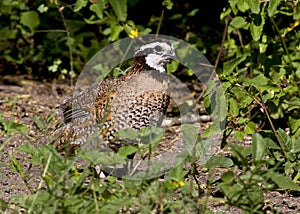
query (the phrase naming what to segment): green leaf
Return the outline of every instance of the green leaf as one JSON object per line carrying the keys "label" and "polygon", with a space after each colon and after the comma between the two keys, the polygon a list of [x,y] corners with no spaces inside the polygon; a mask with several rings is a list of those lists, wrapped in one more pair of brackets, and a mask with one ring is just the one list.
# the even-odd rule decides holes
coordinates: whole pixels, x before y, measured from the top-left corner
{"label": "green leaf", "polygon": [[151,144],[155,146],[155,144],[160,142],[164,132],[164,129],[159,127],[144,127],[140,129],[138,133],[138,138],[140,138],[142,143],[145,144]]}
{"label": "green leaf", "polygon": [[8,134],[15,132],[23,133],[27,131],[28,129],[28,127],[22,124],[11,122],[13,121],[5,121],[3,124],[5,132]]}
{"label": "green leaf", "polygon": [[229,31],[229,33],[234,29],[239,29],[244,27],[248,24],[247,23],[243,17],[238,16],[234,18],[230,23],[229,27],[230,27],[228,31]]}
{"label": "green leaf", "polygon": [[129,146],[124,146],[119,149],[118,154],[124,157],[128,157],[126,156],[131,155],[137,152],[138,150],[138,148],[134,146],[128,145]]}
{"label": "green leaf", "polygon": [[186,15],[190,16],[194,16],[201,10],[198,8],[196,8],[194,9]]}
{"label": "green leaf", "polygon": [[79,11],[84,7],[87,5],[88,1],[89,0],[76,0],[75,7],[74,8],[74,12],[78,12]]}
{"label": "green leaf", "polygon": [[225,63],[224,66],[224,68],[223,69],[225,74],[230,75],[237,66],[246,59],[247,56],[243,55],[243,56],[236,58],[230,61]]}
{"label": "green leaf", "polygon": [[25,12],[21,12],[20,17],[20,23],[24,25],[25,26],[29,27],[32,32],[40,23],[39,17],[37,12],[35,11],[27,11]]}
{"label": "green leaf", "polygon": [[34,146],[26,144],[25,145],[21,145],[19,146],[19,150],[28,154],[33,155],[35,153],[37,153],[37,150]]}
{"label": "green leaf", "polygon": [[262,160],[266,150],[267,144],[264,139],[260,134],[256,133],[253,135],[252,146],[252,150],[253,160],[256,162],[258,162]]}
{"label": "green leaf", "polygon": [[199,136],[197,128],[189,124],[183,124],[182,126],[181,124],[181,129],[184,142],[185,142],[186,148],[188,148],[189,153],[194,147],[196,143]]}
{"label": "green leaf", "polygon": [[300,137],[298,137],[293,145],[293,149],[292,152],[296,153],[300,153]]}
{"label": "green leaf", "polygon": [[263,86],[268,84],[269,80],[269,79],[264,76],[263,74],[259,74],[257,77],[253,78],[249,79],[251,78],[247,78],[244,83],[245,86]]}
{"label": "green leaf", "polygon": [[233,153],[233,156],[237,158],[244,166],[248,166],[248,159],[247,159],[248,157],[251,153],[252,152],[251,149],[247,148],[244,147],[234,143],[230,143],[230,146]]}
{"label": "green leaf", "polygon": [[252,36],[252,38],[256,41],[258,41],[260,38],[262,34],[264,25],[265,23],[265,18],[263,16],[256,14],[252,14],[252,21],[250,25],[250,32]]}
{"label": "green leaf", "polygon": [[250,0],[252,1],[248,1],[248,2],[250,6],[251,12],[254,13],[258,14],[260,11],[260,5],[259,0]]}
{"label": "green leaf", "polygon": [[96,13],[97,17],[100,19],[104,18],[103,17],[103,10],[105,6],[106,2],[105,0],[97,0],[95,4],[94,2],[90,7],[90,10]]}
{"label": "green leaf", "polygon": [[294,116],[296,115],[292,116],[291,116],[288,118],[291,130],[292,136],[293,134],[296,139],[299,135],[300,137],[300,116]]}
{"label": "green leaf", "polygon": [[292,148],[292,143],[291,139],[287,133],[283,130],[279,128],[277,131],[278,134],[286,149],[287,150],[291,150]]}
{"label": "green leaf", "polygon": [[119,21],[124,21],[122,22],[126,21],[127,15],[127,0],[110,0],[109,2],[113,9]]}
{"label": "green leaf", "polygon": [[249,8],[248,1],[242,0],[237,0],[237,6],[240,11],[241,9],[241,12],[244,12],[248,10]]}
{"label": "green leaf", "polygon": [[46,122],[38,117],[39,116],[34,115],[34,122],[37,127],[41,130],[43,130],[47,127]]}
{"label": "green leaf", "polygon": [[233,165],[233,161],[229,158],[222,156],[213,156],[205,163],[205,167],[209,169],[215,168],[217,167],[221,167],[225,168],[230,167]]}
{"label": "green leaf", "polygon": [[43,4],[41,4],[38,8],[37,10],[41,13],[43,13],[47,12],[49,8]]}
{"label": "green leaf", "polygon": [[163,6],[166,6],[167,9],[170,10],[173,8],[173,2],[170,0],[164,0],[162,3]]}
{"label": "green leaf", "polygon": [[277,9],[278,6],[281,0],[272,0],[269,2],[269,6],[267,10],[268,12],[269,17],[271,17],[278,12]]}
{"label": "green leaf", "polygon": [[234,173],[231,171],[230,171],[223,173],[221,176],[221,180],[225,182],[229,182],[229,183],[233,181],[234,179]]}
{"label": "green leaf", "polygon": [[7,210],[8,205],[4,200],[0,198],[0,211],[2,211],[1,214],[2,212],[5,213],[6,208]]}
{"label": "green leaf", "polygon": [[229,101],[229,112],[232,117],[237,117],[239,114],[239,110],[237,102],[234,98],[230,98]]}
{"label": "green leaf", "polygon": [[172,61],[172,62],[167,64],[167,71],[169,74],[174,72],[178,69],[179,63],[178,61]]}
{"label": "green leaf", "polygon": [[297,9],[295,13],[293,15],[293,19],[296,20],[300,19],[300,4],[297,4]]}
{"label": "green leaf", "polygon": [[66,44],[68,47],[72,47],[75,42],[75,39],[72,37],[68,37],[66,43]]}
{"label": "green leaf", "polygon": [[118,137],[130,139],[137,139],[138,135],[137,131],[136,130],[131,128],[126,128],[128,129],[123,129],[118,131],[118,132],[115,133],[115,136]]}
{"label": "green leaf", "polygon": [[112,24],[110,27],[111,31],[110,40],[113,41],[117,40],[119,37],[119,35],[123,30],[125,28],[119,25]]}
{"label": "green leaf", "polygon": [[256,124],[255,123],[251,121],[252,122],[247,123],[247,125],[246,125],[244,130],[245,132],[245,134],[249,134],[250,135],[254,134],[256,130]]}
{"label": "green leaf", "polygon": [[14,157],[16,156],[11,156],[10,167],[11,168],[13,172],[21,174],[22,177],[23,175],[23,171],[24,173],[23,166],[20,161],[19,161]]}
{"label": "green leaf", "polygon": [[286,190],[289,190],[300,191],[300,186],[289,179],[283,175],[275,172],[270,171],[266,173],[266,177],[267,175],[273,182],[277,184],[279,188]]}
{"label": "green leaf", "polygon": [[178,182],[183,181],[187,173],[186,169],[185,171],[182,164],[180,164],[174,168],[168,173],[166,177],[168,177],[173,180]]}

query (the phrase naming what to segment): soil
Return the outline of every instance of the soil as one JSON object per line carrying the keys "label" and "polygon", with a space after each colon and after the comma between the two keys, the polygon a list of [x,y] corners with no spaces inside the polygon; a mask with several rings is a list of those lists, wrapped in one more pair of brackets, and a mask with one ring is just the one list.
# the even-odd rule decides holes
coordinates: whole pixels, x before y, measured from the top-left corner
{"label": "soil", "polygon": [[[37,168],[33,170],[27,160],[29,156],[17,149],[22,145],[30,144],[36,146],[46,145],[51,134],[55,128],[55,123],[59,122],[55,116],[52,122],[43,130],[37,127],[35,120],[39,119],[46,120],[56,110],[56,106],[63,101],[66,95],[70,95],[74,89],[69,83],[59,83],[54,81],[44,82],[34,80],[28,76],[4,76],[0,78],[0,111],[3,117],[2,123],[0,120],[0,198],[9,204],[10,209],[5,213],[15,213],[14,209],[13,196],[20,194],[30,194],[29,189],[34,189],[39,185],[41,170]],[[280,213],[300,213],[300,196],[294,193],[274,191],[264,192],[265,200],[265,210],[274,210]],[[214,198],[218,199],[208,203],[208,207],[214,212],[221,211],[225,213],[244,213],[240,210],[233,206],[224,205],[226,198],[218,188],[214,186]],[[33,178],[26,184],[18,173],[11,168],[14,158],[22,164],[25,171],[30,167],[34,172]],[[23,133],[12,132],[11,134],[6,133],[3,124],[4,121],[12,121],[27,126],[28,130]],[[208,178],[208,173],[201,172],[199,178],[199,183],[205,185]],[[221,155],[231,156],[229,149],[221,149],[217,152]],[[218,177],[227,169],[215,169],[214,176]]]}

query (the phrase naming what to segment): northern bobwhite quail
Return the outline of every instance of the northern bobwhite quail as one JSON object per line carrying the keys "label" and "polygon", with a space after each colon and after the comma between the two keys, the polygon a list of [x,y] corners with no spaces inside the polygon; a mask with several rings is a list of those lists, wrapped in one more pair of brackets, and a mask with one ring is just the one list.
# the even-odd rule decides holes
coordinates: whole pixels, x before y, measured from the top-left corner
{"label": "northern bobwhite quail", "polygon": [[57,147],[62,147],[62,145],[69,145],[71,153],[78,147],[87,143],[85,142],[101,141],[99,148],[104,150],[109,148],[116,152],[123,145],[114,134],[121,129],[130,128],[137,130],[143,127],[152,126],[160,126],[169,103],[168,86],[168,78],[165,66],[172,59],[176,59],[175,51],[172,44],[165,40],[154,40],[151,42],[143,45],[134,53],[134,63],[132,69],[125,75],[115,78],[108,78],[94,84],[86,90],[82,91],[74,97],[67,98],[63,104],[59,107],[63,114],[64,121],[63,126],[56,131],[56,138],[55,143]]}

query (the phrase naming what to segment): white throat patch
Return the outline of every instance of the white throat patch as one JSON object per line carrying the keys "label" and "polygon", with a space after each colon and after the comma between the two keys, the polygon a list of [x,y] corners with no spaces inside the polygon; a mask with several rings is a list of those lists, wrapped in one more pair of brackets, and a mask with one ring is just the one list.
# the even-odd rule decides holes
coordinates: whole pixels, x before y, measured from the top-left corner
{"label": "white throat patch", "polygon": [[[160,71],[160,73],[162,73],[166,72],[166,71],[163,65],[162,60],[161,56],[159,55],[153,54],[149,54],[149,55],[145,57],[146,64],[152,68],[156,70]],[[162,64],[158,64],[158,63],[162,63]]]}

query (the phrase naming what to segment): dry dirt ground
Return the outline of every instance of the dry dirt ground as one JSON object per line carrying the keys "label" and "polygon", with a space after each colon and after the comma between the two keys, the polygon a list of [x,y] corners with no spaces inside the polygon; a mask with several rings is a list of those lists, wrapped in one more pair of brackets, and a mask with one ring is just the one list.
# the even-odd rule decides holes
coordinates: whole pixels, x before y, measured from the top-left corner
{"label": "dry dirt ground", "polygon": [[[2,125],[4,121],[13,121],[25,125],[29,128],[25,133],[21,134],[14,133],[6,136],[4,132],[4,127],[0,125],[0,199],[13,204],[12,196],[19,194],[30,194],[28,186],[32,188],[36,188],[40,180],[40,175],[41,171],[37,168],[33,179],[26,185],[20,175],[11,170],[10,165],[14,157],[23,164],[26,170],[29,166],[27,160],[28,156],[18,151],[19,145],[29,144],[37,146],[43,145],[47,143],[47,139],[51,133],[42,131],[34,124],[34,117],[45,119],[55,111],[55,107],[63,100],[66,95],[72,94],[73,87],[68,84],[62,84],[51,82],[43,82],[35,81],[26,76],[2,76],[0,79],[0,111],[3,117]],[[270,207],[280,213],[300,213],[300,196],[289,195],[289,193],[272,191],[273,192],[265,192],[265,207]],[[236,207],[224,206],[225,199],[223,194],[216,188],[214,192],[220,199],[217,203],[209,202],[208,206],[213,212],[220,211],[227,213],[244,213]],[[199,178],[200,182],[204,184],[208,176],[204,171],[203,177]],[[225,155],[230,156],[230,151],[220,150],[220,153]],[[215,176],[219,176],[225,169],[215,171]],[[48,128],[50,130],[54,128],[51,124]],[[12,212],[12,207],[6,213]]]}

